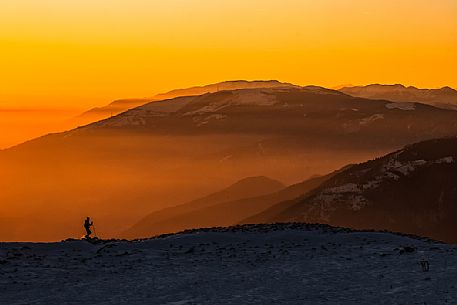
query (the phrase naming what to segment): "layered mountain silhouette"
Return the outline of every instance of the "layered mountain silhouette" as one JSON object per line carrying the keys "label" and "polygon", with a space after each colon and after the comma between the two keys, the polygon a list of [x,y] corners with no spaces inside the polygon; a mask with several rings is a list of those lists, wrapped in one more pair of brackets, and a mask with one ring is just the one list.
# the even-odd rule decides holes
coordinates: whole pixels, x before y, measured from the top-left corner
{"label": "layered mountain silhouette", "polygon": [[[256,177],[242,180],[234,185],[245,185],[248,189],[255,190],[249,186],[254,183],[258,186],[266,186],[255,195],[251,190],[251,196],[245,196],[249,193],[243,193],[244,197],[235,199],[234,196],[228,196],[225,194],[231,194],[233,186],[219,192],[191,202],[174,207],[155,212],[148,215],[123,234],[123,237],[131,238],[148,237],[165,233],[171,233],[193,228],[208,227],[227,226],[234,225],[246,218],[262,211],[279,202],[294,199],[317,187],[336,173],[332,173],[328,175],[313,177],[302,182],[285,187],[278,188],[281,184],[273,180],[262,177]],[[261,194],[261,192],[268,192],[268,194]],[[272,187],[268,187],[269,183]]]}
{"label": "layered mountain silhouette", "polygon": [[[194,217],[186,217],[189,213],[217,205],[221,203],[236,201],[244,198],[248,198],[260,196],[283,189],[285,186],[281,182],[262,176],[256,177],[249,177],[241,180],[219,191],[183,204],[157,211],[149,214],[127,231],[124,235],[130,237],[143,237],[152,236],[163,233],[169,233],[179,231],[183,229],[190,228],[199,227],[198,224],[200,220]],[[181,218],[185,214],[184,223],[177,222],[175,218]],[[217,214],[212,217],[217,220]],[[170,223],[168,229],[165,223]],[[192,223],[198,226],[191,225],[187,225]]]}
{"label": "layered mountain silhouette", "polygon": [[425,141],[411,145],[380,158],[352,166],[342,171],[302,197],[295,200],[279,203],[264,211],[243,221],[245,223],[285,222],[294,221],[300,222],[323,223],[348,226],[354,228],[390,230],[431,237],[448,242],[457,242],[456,230],[457,208],[457,138],[453,137]]}
{"label": "layered mountain silhouette", "polygon": [[351,97],[333,90],[311,86],[301,88],[227,90],[198,96],[183,97],[151,103],[132,109],[112,118],[95,123],[66,133],[64,137],[71,137],[99,133],[142,133],[163,135],[228,134],[241,133],[296,137],[299,133],[302,140],[332,144],[339,147],[355,145],[360,146],[390,147],[423,138],[430,138],[455,133],[455,113],[418,103],[395,103],[383,100],[373,101]]}
{"label": "layered mountain silhouette", "polygon": [[[241,177],[260,176],[273,177],[290,185],[316,174],[324,174],[351,163],[364,161],[417,141],[446,136],[457,135],[457,112],[417,103],[401,103],[352,97],[338,91],[313,86],[303,87],[289,87],[225,90],[194,96],[188,96],[153,102],[131,109],[120,114],[67,132],[48,135],[0,152],[0,166],[3,174],[0,178],[1,200],[0,217],[14,224],[0,230],[7,233],[1,240],[55,240],[82,233],[80,221],[89,215],[98,223],[98,234],[108,236],[126,230],[147,214],[201,197],[225,186]],[[33,230],[38,223],[40,230]]]}
{"label": "layered mountain silhouette", "polygon": [[457,91],[449,87],[445,87],[438,89],[419,89],[412,86],[406,87],[400,84],[391,85],[371,84],[373,85],[361,86],[349,86],[341,88],[338,90],[352,96],[373,99],[381,99],[399,102],[417,102],[431,105],[442,108],[457,110]]}
{"label": "layered mountain silhouette", "polygon": [[234,81],[228,81],[202,86],[198,86],[182,89],[177,89],[164,93],[158,94],[149,98],[127,99],[122,99],[114,101],[106,106],[93,108],[85,112],[73,120],[78,125],[84,125],[92,122],[101,120],[118,114],[130,109],[152,102],[184,96],[193,96],[225,90],[250,89],[257,88],[281,88],[279,87],[295,88],[300,87],[292,84],[280,82],[276,80],[264,81],[254,81],[236,80]]}

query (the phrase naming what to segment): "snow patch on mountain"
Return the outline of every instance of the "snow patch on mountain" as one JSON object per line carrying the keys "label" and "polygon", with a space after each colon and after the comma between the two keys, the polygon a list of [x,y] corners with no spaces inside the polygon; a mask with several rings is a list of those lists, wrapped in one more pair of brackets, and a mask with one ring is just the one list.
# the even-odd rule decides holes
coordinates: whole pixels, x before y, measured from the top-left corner
{"label": "snow patch on mountain", "polygon": [[342,93],[336,90],[328,89],[323,87],[310,85],[311,86],[306,86],[301,88],[301,90],[316,94],[331,95],[341,95]]}
{"label": "snow patch on mountain", "polygon": [[211,121],[218,121],[227,119],[228,117],[227,115],[217,114],[213,114],[205,117],[199,116],[193,116],[192,119],[195,124],[199,127],[207,124]]}
{"label": "snow patch on mountain", "polygon": [[446,157],[436,160],[435,163],[440,164],[450,164],[455,162],[453,157],[451,156],[447,156],[449,157]]}
{"label": "snow patch on mountain", "polygon": [[415,170],[419,167],[427,164],[427,161],[423,160],[417,160],[406,162],[401,162],[399,161],[394,157],[389,160],[389,161],[383,168],[383,172],[389,176],[394,178],[395,179],[401,178],[397,175],[400,173],[404,176],[408,176],[407,175]]}
{"label": "snow patch on mountain", "polygon": [[389,103],[384,106],[388,109],[397,109],[404,110],[408,111],[415,110],[415,103],[405,102],[397,102],[393,103]]}
{"label": "snow patch on mountain", "polygon": [[223,99],[215,101],[196,110],[190,111],[183,114],[183,116],[190,116],[217,112],[228,107],[239,106],[272,106],[278,103],[275,95],[271,94],[274,90],[272,89],[270,90],[241,90],[233,91],[231,95]]}
{"label": "snow patch on mountain", "polygon": [[348,183],[341,186],[329,188],[325,190],[328,192],[331,193],[341,193],[356,192],[360,191],[357,185],[357,184],[352,183]]}
{"label": "snow patch on mountain", "polygon": [[177,112],[192,102],[196,97],[192,96],[190,97],[181,97],[169,100],[165,100],[151,103],[135,108],[148,113],[152,114],[157,113],[173,113]]}
{"label": "snow patch on mountain", "polygon": [[[311,206],[311,211],[319,211],[319,217],[328,221],[330,213],[336,209],[340,203],[345,204],[348,209],[355,211],[360,209],[369,204],[369,200],[365,196],[365,191],[375,189],[384,183],[390,181],[397,181],[404,177],[409,175],[420,168],[425,166],[429,166],[435,164],[448,164],[454,162],[454,158],[451,156],[434,160],[424,160],[420,159],[416,160],[401,161],[399,157],[404,152],[402,150],[389,156],[387,160],[383,164],[376,172],[371,174],[371,179],[363,179],[364,183],[345,183],[341,185],[327,187],[308,199]],[[368,169],[361,169],[350,174],[355,177],[361,177],[367,174]]]}
{"label": "snow patch on mountain", "polygon": [[350,203],[348,207],[350,209],[356,211],[361,209],[369,203],[362,195],[363,184],[360,186],[356,184],[352,183],[348,183],[343,185],[335,187],[330,187],[325,189],[315,197],[313,199],[311,202],[314,206],[314,210],[318,209],[321,219],[329,220],[329,214],[336,209],[335,203],[342,202],[348,202]]}
{"label": "snow patch on mountain", "polygon": [[[141,126],[146,125],[146,118],[142,113],[138,113],[138,111],[132,111],[124,115],[116,117],[108,122],[106,121],[101,121],[101,125],[106,126],[114,127],[131,126]],[[154,115],[156,114],[151,114],[148,116],[162,116],[162,114]]]}
{"label": "snow patch on mountain", "polygon": [[384,114],[375,114],[368,117],[361,119],[359,123],[361,125],[367,125],[381,119],[384,119]]}
{"label": "snow patch on mountain", "polygon": [[148,119],[151,119],[159,117],[166,117],[172,114],[177,112],[184,107],[191,103],[195,97],[181,97],[170,100],[159,101],[150,103],[127,111],[119,115],[112,117],[112,118],[95,123],[95,124],[99,126],[112,127],[135,126],[142,126],[147,124]]}
{"label": "snow patch on mountain", "polygon": [[227,115],[217,114],[212,114],[214,115],[210,115],[205,118],[205,120],[209,121],[210,120],[223,120],[227,118],[228,117]]}

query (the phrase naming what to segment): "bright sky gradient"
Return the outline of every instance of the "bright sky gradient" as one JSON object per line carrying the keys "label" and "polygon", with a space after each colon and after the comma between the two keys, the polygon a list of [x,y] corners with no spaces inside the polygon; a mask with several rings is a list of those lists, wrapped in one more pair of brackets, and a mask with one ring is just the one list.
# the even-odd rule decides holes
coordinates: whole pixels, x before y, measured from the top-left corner
{"label": "bright sky gradient", "polygon": [[451,0],[221,0],[0,0],[0,107],[66,107],[83,109],[105,104],[117,98],[150,96],[171,89],[235,79],[277,79],[303,85],[314,84],[332,87],[341,84],[400,83],[422,87],[457,86],[457,1]]}

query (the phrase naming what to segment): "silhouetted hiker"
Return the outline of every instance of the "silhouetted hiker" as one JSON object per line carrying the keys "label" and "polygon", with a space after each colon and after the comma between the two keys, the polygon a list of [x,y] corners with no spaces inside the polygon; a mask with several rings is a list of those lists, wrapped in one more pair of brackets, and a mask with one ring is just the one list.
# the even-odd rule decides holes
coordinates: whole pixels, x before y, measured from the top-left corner
{"label": "silhouetted hiker", "polygon": [[90,221],[90,217],[85,218],[84,227],[86,231],[85,239],[90,239],[90,236],[92,232],[90,229],[91,226],[93,226],[93,222]]}

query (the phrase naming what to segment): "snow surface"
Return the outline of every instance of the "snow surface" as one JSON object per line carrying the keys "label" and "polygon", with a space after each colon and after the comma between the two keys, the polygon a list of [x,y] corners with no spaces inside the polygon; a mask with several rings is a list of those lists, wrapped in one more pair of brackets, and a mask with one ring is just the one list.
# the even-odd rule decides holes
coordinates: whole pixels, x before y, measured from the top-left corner
{"label": "snow surface", "polygon": [[[246,226],[224,229],[202,230],[135,242],[119,241],[109,241],[94,245],[84,241],[69,241],[58,243],[0,243],[0,304],[211,304],[419,304],[457,304],[457,246],[447,245],[432,241],[387,233],[371,232],[353,232],[349,230],[332,228],[328,226],[291,224]],[[424,272],[418,263],[423,259],[430,261],[430,272]],[[412,253],[405,252],[406,247],[411,247]]]}

